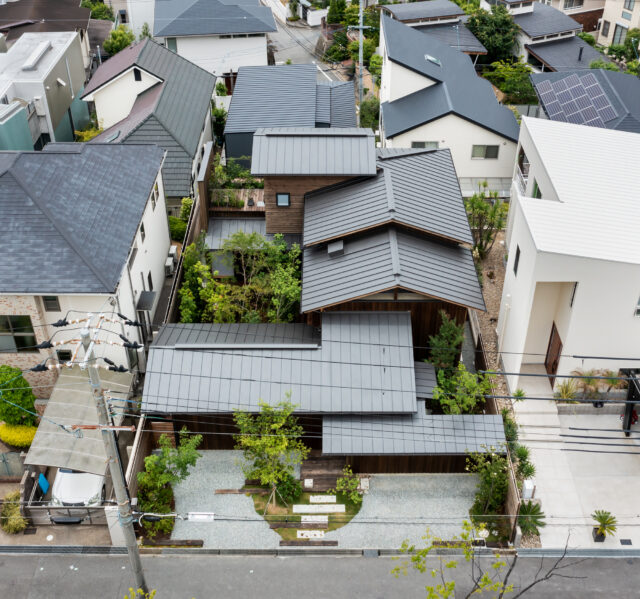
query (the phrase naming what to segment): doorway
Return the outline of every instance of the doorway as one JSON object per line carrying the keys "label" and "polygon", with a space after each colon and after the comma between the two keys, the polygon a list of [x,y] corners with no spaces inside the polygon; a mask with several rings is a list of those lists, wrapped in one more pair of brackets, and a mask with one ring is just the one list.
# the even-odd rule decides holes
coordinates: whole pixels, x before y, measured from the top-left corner
{"label": "doorway", "polygon": [[545,368],[549,378],[552,387],[553,387],[558,367],[563,345],[554,321],[552,327],[545,359]]}

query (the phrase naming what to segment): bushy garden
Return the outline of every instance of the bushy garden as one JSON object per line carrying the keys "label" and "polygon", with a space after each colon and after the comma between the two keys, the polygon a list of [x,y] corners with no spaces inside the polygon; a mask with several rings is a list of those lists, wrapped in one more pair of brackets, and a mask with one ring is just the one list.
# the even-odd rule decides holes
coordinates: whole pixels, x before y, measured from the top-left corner
{"label": "bushy garden", "polygon": [[213,206],[222,207],[243,208],[244,204],[244,200],[239,196],[237,190],[244,189],[261,189],[265,186],[263,181],[252,176],[249,169],[243,166],[240,160],[232,159],[228,159],[226,164],[221,164],[220,155],[216,155],[214,159],[214,167],[212,170],[209,183],[209,187],[211,202]]}
{"label": "bushy garden", "polygon": [[29,384],[23,376],[20,369],[5,365],[0,365],[0,390],[5,401],[0,402],[0,422],[5,423],[0,426],[0,440],[10,446],[18,448],[25,448],[30,446],[37,429],[37,417],[35,413],[35,397]]}
{"label": "bushy garden", "polygon": [[186,233],[187,227],[193,204],[193,199],[189,197],[186,197],[181,199],[181,209],[179,217],[172,216],[168,216],[170,235],[171,240],[176,242],[183,243]]}
{"label": "bushy garden", "polygon": [[[180,322],[247,323],[270,322],[274,323],[291,322],[298,311],[301,290],[300,273],[300,248],[296,243],[288,247],[282,235],[275,235],[272,241],[257,233],[237,232],[224,241],[222,247],[213,257],[207,249],[202,236],[196,242],[185,249],[183,258],[184,278],[180,293]],[[223,280],[216,277],[212,271],[212,262],[214,257],[232,267],[236,277]]]}

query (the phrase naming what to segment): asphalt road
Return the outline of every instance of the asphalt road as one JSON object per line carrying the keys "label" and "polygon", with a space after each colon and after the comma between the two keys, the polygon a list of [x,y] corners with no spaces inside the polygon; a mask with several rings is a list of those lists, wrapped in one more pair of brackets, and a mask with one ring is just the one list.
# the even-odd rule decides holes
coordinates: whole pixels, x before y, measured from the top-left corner
{"label": "asphalt road", "polygon": [[[282,599],[391,598],[413,599],[424,598],[427,575],[415,573],[397,579],[389,573],[398,563],[390,558],[336,557],[296,557],[144,556],[143,561],[149,587],[157,589],[157,599],[244,599],[251,597]],[[54,556],[0,555],[0,597],[15,599],[122,599],[132,583],[126,556]],[[640,574],[640,559],[615,559],[589,559],[559,571],[564,575],[578,578],[554,578],[537,586],[525,595],[527,599],[587,598],[628,599],[639,596]],[[520,558],[512,580],[518,586],[531,580],[540,566],[540,558]],[[468,566],[462,565],[455,570],[459,591],[468,584]],[[545,558],[545,565],[552,562],[553,558]],[[564,564],[580,561],[572,558]]]}

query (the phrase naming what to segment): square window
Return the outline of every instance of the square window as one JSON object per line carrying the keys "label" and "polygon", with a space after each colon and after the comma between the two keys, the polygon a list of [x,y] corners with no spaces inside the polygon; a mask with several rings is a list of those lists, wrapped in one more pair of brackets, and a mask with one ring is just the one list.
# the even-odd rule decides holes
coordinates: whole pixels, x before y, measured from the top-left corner
{"label": "square window", "polygon": [[177,41],[175,37],[169,37],[171,38],[166,38],[166,47],[171,51],[175,53],[177,53]]}
{"label": "square window", "polygon": [[435,141],[413,141],[410,146],[415,149],[420,149],[437,150],[438,148],[439,142]]}
{"label": "square window", "polygon": [[486,146],[478,145],[473,145],[472,148],[472,158],[484,158],[485,156],[485,150]]}
{"label": "square window", "polygon": [[70,350],[56,350],[57,358],[60,362],[67,362],[71,361],[72,357],[72,351]]}
{"label": "square window", "polygon": [[136,68],[133,69],[134,79],[137,83],[138,82],[142,81],[141,73],[140,69]]}
{"label": "square window", "polygon": [[45,311],[50,312],[61,312],[60,308],[59,299],[57,296],[43,296],[42,298],[44,306]]}
{"label": "square window", "polygon": [[609,34],[610,26],[610,22],[608,21],[602,21],[602,23],[601,32],[604,37],[607,37]]}
{"label": "square window", "polygon": [[34,335],[14,335],[14,339],[18,352],[29,351],[35,352],[39,351],[34,347],[38,344]]}
{"label": "square window", "polygon": [[513,269],[515,275],[517,276],[517,273],[519,264],[520,254],[520,249],[518,245],[516,251],[516,252]]}
{"label": "square window", "polygon": [[32,325],[30,316],[12,316],[0,316],[0,351],[9,352],[19,352],[26,351],[37,352],[38,350],[33,347],[37,344]]}
{"label": "square window", "polygon": [[279,207],[286,207],[290,206],[290,194],[288,193],[276,193],[276,205]]}
{"label": "square window", "polygon": [[486,146],[485,158],[490,159],[497,159],[498,157],[499,150],[499,146],[495,145],[490,145],[492,146]]}

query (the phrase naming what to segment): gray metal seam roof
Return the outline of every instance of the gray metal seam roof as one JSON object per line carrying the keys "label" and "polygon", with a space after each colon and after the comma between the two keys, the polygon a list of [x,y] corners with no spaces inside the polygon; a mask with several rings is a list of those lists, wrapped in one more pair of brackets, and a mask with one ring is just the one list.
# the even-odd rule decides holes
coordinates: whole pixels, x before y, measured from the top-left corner
{"label": "gray metal seam roof", "polygon": [[[298,406],[297,411],[319,413],[413,413],[416,408],[416,385],[414,371],[410,315],[402,312],[324,314],[321,347],[317,349],[275,349],[175,350],[175,342],[196,334],[224,343],[227,333],[241,325],[171,325],[162,329],[150,349],[143,395],[142,412],[209,413],[230,412],[236,409],[257,410],[260,398],[273,405],[283,399],[286,393],[291,392],[291,401]],[[261,337],[268,340],[302,339],[307,344],[312,338],[306,325],[276,325],[272,337],[267,325],[253,325],[257,341]],[[241,340],[237,334],[231,333],[230,342]]]}
{"label": "gray metal seam roof", "polygon": [[540,2],[534,2],[532,12],[521,13],[513,15],[513,20],[529,37],[533,38],[553,34],[582,29],[582,25],[568,15],[554,7]]}

